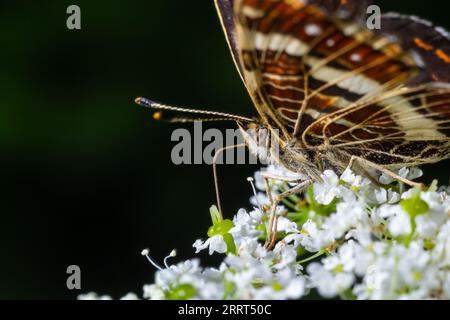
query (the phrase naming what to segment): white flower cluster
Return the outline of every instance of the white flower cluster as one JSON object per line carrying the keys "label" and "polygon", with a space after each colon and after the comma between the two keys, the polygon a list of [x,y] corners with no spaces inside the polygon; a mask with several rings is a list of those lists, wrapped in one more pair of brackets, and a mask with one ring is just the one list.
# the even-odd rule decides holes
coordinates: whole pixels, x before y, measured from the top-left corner
{"label": "white flower cluster", "polygon": [[[297,254],[296,247],[280,241],[273,250],[269,251],[265,249],[258,238],[264,233],[257,228],[263,224],[263,214],[258,208],[248,213],[242,208],[234,218],[232,228],[228,231],[234,241],[236,248],[236,253],[228,254],[219,268],[201,268],[197,259],[183,262],[160,271],[156,275],[155,284],[144,287],[144,298],[161,299],[166,297],[177,298],[210,299],[293,299],[304,295],[306,281],[301,272],[301,266],[296,262]],[[215,235],[204,242],[198,239],[194,244],[198,252],[203,249],[209,248],[210,255],[215,252],[225,253],[227,249],[227,244],[221,235]],[[286,218],[280,218],[279,231],[298,232],[297,225]]]}
{"label": "white flower cluster", "polygon": [[[438,190],[435,183],[426,190],[411,189],[405,192],[402,185],[383,175],[380,180],[385,186],[380,186],[347,170],[339,178],[333,171],[324,171],[321,182],[314,183],[303,195],[294,195],[284,199],[277,211],[278,219],[277,224],[278,240],[274,248],[270,250],[263,245],[269,223],[270,203],[263,175],[296,177],[279,168],[271,166],[255,174],[256,186],[261,192],[252,197],[251,201],[255,207],[252,211],[240,210],[233,220],[214,219],[206,240],[198,240],[193,244],[197,251],[208,249],[210,254],[217,253],[225,255],[220,268],[201,268],[199,260],[195,259],[169,266],[157,272],[153,284],[145,286],[143,298],[150,299],[298,299],[310,294],[327,298],[339,297],[345,299],[450,299],[450,203],[449,190],[444,188]],[[293,184],[271,179],[270,189],[273,194],[278,194],[290,188]],[[401,169],[398,175],[413,180],[423,174],[417,169]]]}

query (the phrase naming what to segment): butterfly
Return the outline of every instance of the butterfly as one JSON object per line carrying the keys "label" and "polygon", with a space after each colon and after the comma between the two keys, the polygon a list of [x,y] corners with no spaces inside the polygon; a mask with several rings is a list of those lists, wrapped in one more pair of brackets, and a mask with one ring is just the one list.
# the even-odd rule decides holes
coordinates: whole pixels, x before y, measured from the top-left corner
{"label": "butterfly", "polygon": [[[393,172],[400,168],[437,162],[450,157],[450,37],[446,31],[416,17],[390,13],[380,16],[380,29],[370,30],[367,23],[367,10],[371,3],[367,0],[214,0],[235,65],[259,115],[254,119],[221,113],[209,113],[209,120],[235,120],[243,131],[248,147],[254,145],[244,130],[251,128],[268,130],[279,144],[277,153],[271,151],[271,146],[267,147],[272,160],[290,170],[308,176],[308,183],[319,180],[323,170],[329,168],[339,173],[354,165],[366,174],[369,169],[377,169],[413,186],[418,184],[404,179]],[[165,111],[169,121],[194,121],[203,113],[196,110],[171,107],[138,97],[136,103],[157,109],[159,119]],[[179,117],[180,112],[191,113],[192,117]],[[301,184],[294,192],[305,186]]]}

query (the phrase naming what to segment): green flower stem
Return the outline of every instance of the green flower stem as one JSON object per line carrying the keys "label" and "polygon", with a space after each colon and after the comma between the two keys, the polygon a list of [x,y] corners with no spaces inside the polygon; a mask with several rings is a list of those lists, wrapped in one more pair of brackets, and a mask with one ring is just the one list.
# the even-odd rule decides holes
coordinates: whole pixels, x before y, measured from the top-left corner
{"label": "green flower stem", "polygon": [[296,263],[301,264],[303,264],[307,262],[311,261],[323,255],[324,253],[325,255],[325,251],[323,250],[320,251],[313,255],[305,259],[298,262]]}

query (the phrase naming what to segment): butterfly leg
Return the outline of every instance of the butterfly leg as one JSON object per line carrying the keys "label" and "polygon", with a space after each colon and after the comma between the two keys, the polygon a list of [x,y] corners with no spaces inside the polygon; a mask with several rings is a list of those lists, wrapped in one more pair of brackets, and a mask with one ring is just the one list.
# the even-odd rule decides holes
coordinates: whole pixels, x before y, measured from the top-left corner
{"label": "butterfly leg", "polygon": [[212,166],[213,164],[213,173],[214,183],[216,195],[218,209],[221,214],[223,214],[222,208],[221,205],[220,194],[218,177],[217,170],[217,165],[219,158],[220,155],[224,152],[231,149],[245,147],[245,144],[237,144],[239,145],[234,145],[222,148],[216,151],[214,156]]}
{"label": "butterfly leg", "polygon": [[272,191],[271,193],[270,188],[270,180],[275,180],[290,183],[298,182],[301,181],[300,179],[290,178],[285,177],[276,175],[269,174],[267,173],[263,173],[262,176],[264,180],[265,184],[266,194],[268,198],[270,203],[273,203]]}
{"label": "butterfly leg", "polygon": [[[312,182],[311,180],[307,180],[300,183],[294,187],[280,194],[274,196],[272,199],[270,214],[269,225],[267,230],[267,234],[265,246],[269,251],[275,246],[277,238],[278,216],[276,212],[277,207],[281,201],[290,196],[300,193],[306,189]],[[289,181],[292,182],[292,180]]]}
{"label": "butterfly leg", "polygon": [[275,180],[290,183],[301,181],[298,179],[288,178],[286,177],[275,175],[264,173],[263,172],[262,176],[264,180],[265,184],[266,193],[270,203],[273,203],[273,199],[272,194],[270,191],[270,180]]}
{"label": "butterfly leg", "polygon": [[355,163],[359,163],[364,169],[364,166],[372,168],[388,175],[394,179],[412,187],[416,187],[420,189],[422,189],[425,187],[424,184],[415,182],[404,178],[387,169],[382,166],[372,162],[360,157],[354,156],[352,156],[348,167],[351,169]]}

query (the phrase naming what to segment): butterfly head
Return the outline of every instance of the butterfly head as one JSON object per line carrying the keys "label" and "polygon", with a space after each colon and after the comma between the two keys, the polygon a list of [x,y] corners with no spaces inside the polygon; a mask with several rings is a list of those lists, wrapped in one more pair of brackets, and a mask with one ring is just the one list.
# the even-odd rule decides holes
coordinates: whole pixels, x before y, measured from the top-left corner
{"label": "butterfly head", "polygon": [[284,144],[280,139],[277,130],[273,130],[255,121],[251,122],[238,122],[239,127],[244,141],[247,146],[252,154],[256,156],[263,162],[269,164],[274,164],[279,163],[280,143]]}

